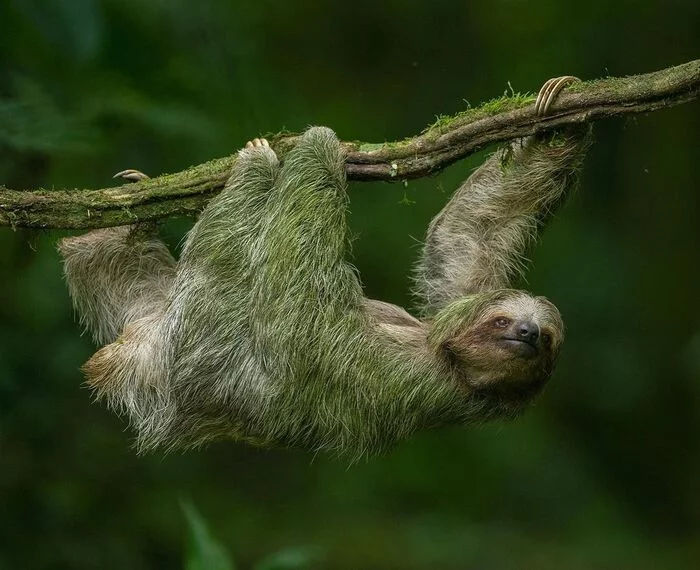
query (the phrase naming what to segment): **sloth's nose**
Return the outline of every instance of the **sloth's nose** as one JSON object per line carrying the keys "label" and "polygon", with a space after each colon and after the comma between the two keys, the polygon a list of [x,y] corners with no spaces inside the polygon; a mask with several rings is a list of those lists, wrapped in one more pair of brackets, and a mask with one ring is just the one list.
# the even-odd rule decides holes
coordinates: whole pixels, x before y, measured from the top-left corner
{"label": "sloth's nose", "polygon": [[527,320],[516,322],[515,327],[515,331],[518,337],[525,341],[534,343],[538,340],[540,333],[539,328],[537,324],[531,321]]}

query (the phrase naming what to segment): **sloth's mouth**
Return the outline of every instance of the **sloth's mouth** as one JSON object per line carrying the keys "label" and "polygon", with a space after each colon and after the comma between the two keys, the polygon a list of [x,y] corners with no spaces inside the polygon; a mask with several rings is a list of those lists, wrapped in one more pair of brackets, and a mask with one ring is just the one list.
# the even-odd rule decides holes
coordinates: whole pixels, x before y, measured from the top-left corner
{"label": "sloth's mouth", "polygon": [[539,349],[536,343],[532,341],[520,338],[506,337],[502,337],[501,340],[503,345],[520,356],[528,358],[538,355]]}

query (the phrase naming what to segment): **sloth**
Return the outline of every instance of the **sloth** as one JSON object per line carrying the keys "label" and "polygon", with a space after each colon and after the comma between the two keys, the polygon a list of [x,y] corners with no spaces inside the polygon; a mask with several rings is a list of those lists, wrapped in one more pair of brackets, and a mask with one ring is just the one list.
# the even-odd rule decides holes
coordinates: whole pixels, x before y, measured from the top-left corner
{"label": "sloth", "polygon": [[[414,281],[423,306],[420,320],[394,304],[365,298],[357,273],[345,257],[348,243],[345,157],[338,139],[329,128],[311,127],[281,165],[266,139],[254,139],[242,149],[224,190],[208,204],[186,238],[178,262],[151,228],[140,226],[100,229],[59,243],[68,287],[81,321],[101,347],[83,367],[89,386],[113,408],[127,416],[135,431],[138,451],[186,449],[227,437],[262,446],[281,446],[343,454],[354,459],[383,452],[418,430],[453,424],[471,424],[517,416],[539,394],[552,373],[563,339],[563,324],[558,310],[549,300],[510,287],[523,274],[525,256],[545,223],[575,184],[588,144],[588,127],[574,126],[512,142],[492,156],[466,180],[430,225]],[[547,81],[535,103],[542,114],[572,77]],[[146,176],[132,169],[119,174],[133,181]]]}

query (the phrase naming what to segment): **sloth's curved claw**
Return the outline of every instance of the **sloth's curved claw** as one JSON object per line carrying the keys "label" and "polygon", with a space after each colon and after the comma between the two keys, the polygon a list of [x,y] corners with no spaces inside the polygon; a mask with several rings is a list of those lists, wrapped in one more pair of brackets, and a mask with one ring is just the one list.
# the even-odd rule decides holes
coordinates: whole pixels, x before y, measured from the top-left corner
{"label": "sloth's curved claw", "polygon": [[248,141],[245,146],[246,149],[261,148],[269,148],[269,142],[264,138],[256,138],[251,141]]}
{"label": "sloth's curved claw", "polygon": [[538,93],[535,103],[535,111],[538,116],[543,116],[547,115],[551,105],[563,89],[567,86],[575,82],[580,81],[580,79],[574,76],[563,76],[550,79],[545,82]]}
{"label": "sloth's curved claw", "polygon": [[121,178],[127,181],[132,182],[138,182],[150,178],[149,176],[137,170],[133,169],[128,169],[116,173],[113,177],[114,179]]}

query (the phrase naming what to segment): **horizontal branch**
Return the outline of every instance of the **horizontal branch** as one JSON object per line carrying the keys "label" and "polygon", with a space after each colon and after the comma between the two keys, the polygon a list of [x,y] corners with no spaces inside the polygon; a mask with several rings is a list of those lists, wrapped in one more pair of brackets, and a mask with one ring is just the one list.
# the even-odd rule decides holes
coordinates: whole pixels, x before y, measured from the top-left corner
{"label": "horizontal branch", "polygon": [[[403,180],[432,174],[492,143],[514,139],[569,124],[588,122],[612,116],[653,111],[696,99],[700,91],[700,59],[653,73],[622,78],[610,78],[573,84],[559,96],[545,118],[534,112],[534,97],[518,95],[498,99],[451,117],[441,117],[421,134],[403,141],[378,144],[355,142],[343,143],[347,151],[346,167],[349,180]],[[50,190],[16,191],[0,186],[0,226],[47,228],[93,228],[119,225],[198,213],[214,195],[222,189],[236,161],[236,154],[202,164],[178,173],[161,176],[137,183],[99,190]],[[298,135],[280,135],[271,139],[271,145],[282,158],[295,145]]]}

